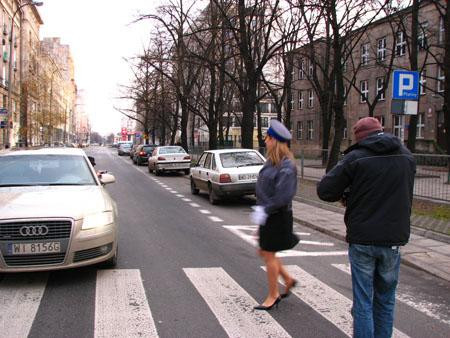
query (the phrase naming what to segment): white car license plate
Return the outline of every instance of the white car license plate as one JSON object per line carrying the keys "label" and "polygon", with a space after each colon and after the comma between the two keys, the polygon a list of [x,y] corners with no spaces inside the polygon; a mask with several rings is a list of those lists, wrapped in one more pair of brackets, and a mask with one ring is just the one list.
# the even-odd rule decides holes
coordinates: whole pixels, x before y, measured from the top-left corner
{"label": "white car license plate", "polygon": [[254,173],[255,174],[239,174],[239,180],[256,180],[258,178],[258,174]]}
{"label": "white car license plate", "polygon": [[61,247],[60,242],[36,242],[34,243],[12,243],[8,244],[8,253],[11,255],[39,254],[48,253],[56,253],[61,251]]}

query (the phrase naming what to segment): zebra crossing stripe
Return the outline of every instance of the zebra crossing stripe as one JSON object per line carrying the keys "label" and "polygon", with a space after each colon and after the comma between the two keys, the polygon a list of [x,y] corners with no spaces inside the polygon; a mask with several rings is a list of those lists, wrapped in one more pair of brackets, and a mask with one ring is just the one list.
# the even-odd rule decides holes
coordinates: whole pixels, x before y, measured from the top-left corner
{"label": "zebra crossing stripe", "polygon": [[40,304],[46,286],[48,274],[33,274],[26,278],[21,275],[6,275],[0,283],[0,337],[27,337],[29,333]]}
{"label": "zebra crossing stripe", "polygon": [[97,274],[95,308],[95,328],[94,337],[158,337],[156,327],[148,304],[139,269],[122,269],[118,270],[99,270]]}
{"label": "zebra crossing stripe", "polygon": [[[445,324],[450,325],[450,319],[441,318],[445,312],[442,308],[443,306],[428,301],[426,302],[417,300],[415,296],[407,292],[402,292],[400,284],[397,289],[399,289],[396,295],[396,299],[401,302],[402,302],[420,312]],[[350,264],[330,264],[334,267],[350,275],[351,274]]]}
{"label": "zebra crossing stripe", "polygon": [[183,268],[185,273],[207,304],[229,337],[291,337],[266,311],[256,311],[251,308],[258,303],[242,288],[221,268]]}
{"label": "zebra crossing stripe", "polygon": [[[332,323],[350,338],[353,333],[353,319],[351,313],[352,302],[347,298],[301,268],[295,265],[287,265],[286,269],[292,277],[298,280],[298,286],[292,289],[292,293],[294,294],[326,319]],[[394,328],[393,337],[409,337]]]}

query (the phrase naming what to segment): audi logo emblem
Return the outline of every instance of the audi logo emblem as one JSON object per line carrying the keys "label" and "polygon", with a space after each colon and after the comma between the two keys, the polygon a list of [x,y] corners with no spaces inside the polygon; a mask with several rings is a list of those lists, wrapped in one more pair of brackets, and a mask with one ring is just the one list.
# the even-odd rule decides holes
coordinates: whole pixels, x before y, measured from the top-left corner
{"label": "audi logo emblem", "polygon": [[35,225],[33,226],[24,226],[19,229],[20,234],[23,236],[45,236],[49,231],[48,227],[45,225]]}

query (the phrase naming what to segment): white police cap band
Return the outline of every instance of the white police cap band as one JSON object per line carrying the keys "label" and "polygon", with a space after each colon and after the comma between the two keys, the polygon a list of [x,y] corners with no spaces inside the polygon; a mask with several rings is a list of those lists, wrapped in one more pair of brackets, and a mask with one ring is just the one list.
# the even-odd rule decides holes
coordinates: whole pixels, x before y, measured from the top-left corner
{"label": "white police cap band", "polygon": [[272,137],[281,142],[288,142],[292,137],[290,132],[289,131],[282,123],[275,119],[272,119],[270,125],[269,129],[267,130],[267,134]]}

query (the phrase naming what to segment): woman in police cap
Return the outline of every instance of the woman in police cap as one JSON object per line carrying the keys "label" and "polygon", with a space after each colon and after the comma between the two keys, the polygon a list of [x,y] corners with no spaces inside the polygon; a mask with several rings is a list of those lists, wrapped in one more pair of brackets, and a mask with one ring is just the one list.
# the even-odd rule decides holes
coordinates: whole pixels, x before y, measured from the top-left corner
{"label": "woman in police cap", "polygon": [[[265,262],[269,287],[269,292],[263,303],[253,308],[257,310],[269,310],[278,305],[281,300],[289,295],[290,289],[296,285],[296,280],[289,275],[276,255],[276,252],[293,248],[300,241],[293,232],[292,200],[295,195],[297,186],[297,172],[293,155],[288,146],[291,135],[287,128],[277,120],[272,120],[265,139],[267,154],[267,160],[260,172],[256,186],[257,206],[253,207],[251,218],[254,223],[259,225],[259,253]],[[285,291],[281,296],[278,289],[278,278],[281,274],[286,286]]]}

